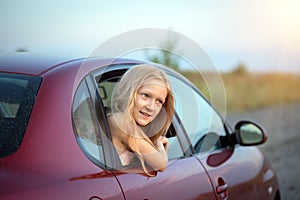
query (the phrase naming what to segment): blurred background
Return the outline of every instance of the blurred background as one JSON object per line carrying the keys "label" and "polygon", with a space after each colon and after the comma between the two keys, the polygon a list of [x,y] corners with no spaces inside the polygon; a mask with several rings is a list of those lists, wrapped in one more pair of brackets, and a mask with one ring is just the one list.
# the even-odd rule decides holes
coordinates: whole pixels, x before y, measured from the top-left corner
{"label": "blurred background", "polygon": [[[300,177],[300,159],[298,153],[300,149],[300,60],[299,56],[300,48],[300,0],[231,0],[223,1],[219,0],[161,1],[156,0],[146,1],[131,0],[125,1],[79,0],[0,0],[0,54],[8,54],[13,52],[26,53],[30,52],[74,55],[76,57],[87,57],[102,43],[119,34],[136,29],[151,28],[165,29],[177,32],[191,39],[203,49],[212,61],[217,71],[221,76],[226,96],[226,119],[233,125],[241,118],[254,120],[262,124],[267,130],[269,134],[269,141],[260,147],[270,159],[279,176],[283,199],[300,199],[300,184],[295,177]],[[174,56],[163,51],[152,53],[143,52],[137,57],[169,65],[190,79],[210,100],[210,95],[204,80],[180,62]],[[171,52],[180,48],[180,42],[175,38],[167,38],[163,41],[157,41],[162,48]],[[200,73],[209,73],[205,71]]]}

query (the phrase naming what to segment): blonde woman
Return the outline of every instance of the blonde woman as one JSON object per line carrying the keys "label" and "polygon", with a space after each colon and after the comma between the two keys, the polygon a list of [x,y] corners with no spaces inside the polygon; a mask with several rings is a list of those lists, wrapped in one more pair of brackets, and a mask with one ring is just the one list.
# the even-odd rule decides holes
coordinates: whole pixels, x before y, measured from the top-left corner
{"label": "blonde woman", "polygon": [[122,77],[114,89],[112,97],[112,112],[108,117],[112,138],[114,144],[119,155],[122,165],[126,165],[130,164],[134,156],[138,158],[145,172],[149,175],[146,165],[156,171],[164,171],[168,163],[168,158],[167,154],[168,148],[168,141],[165,135],[171,123],[174,112],[174,99],[169,81],[166,75],[156,67],[149,65],[137,65],[127,71]]}

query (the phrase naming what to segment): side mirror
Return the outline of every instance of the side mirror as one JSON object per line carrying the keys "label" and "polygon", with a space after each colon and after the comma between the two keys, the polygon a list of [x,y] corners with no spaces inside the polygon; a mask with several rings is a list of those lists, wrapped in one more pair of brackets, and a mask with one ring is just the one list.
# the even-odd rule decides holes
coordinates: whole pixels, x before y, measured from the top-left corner
{"label": "side mirror", "polygon": [[262,144],[266,142],[267,140],[267,134],[265,130],[259,125],[253,122],[249,121],[241,121],[237,123],[235,127],[235,136],[236,134],[237,143],[243,146],[249,146]]}

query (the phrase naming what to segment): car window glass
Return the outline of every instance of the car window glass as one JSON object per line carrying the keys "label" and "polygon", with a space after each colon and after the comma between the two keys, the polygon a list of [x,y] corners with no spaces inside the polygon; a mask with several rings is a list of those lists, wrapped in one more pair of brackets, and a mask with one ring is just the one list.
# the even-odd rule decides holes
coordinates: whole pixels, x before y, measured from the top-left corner
{"label": "car window glass", "polygon": [[42,80],[40,77],[24,75],[16,74],[0,73],[0,125],[1,129],[0,136],[0,158],[11,154],[15,152],[19,147],[22,141],[28,122],[37,94],[40,84]]}
{"label": "car window glass", "polygon": [[212,148],[207,149],[200,148],[204,146],[205,137],[211,133],[212,133],[218,136],[221,135],[225,135],[223,123],[220,117],[217,113],[203,97],[192,87],[188,84],[177,78],[173,76],[169,76],[172,86],[173,91],[175,98],[175,109],[180,120],[183,125],[192,144],[197,153],[203,151],[212,150],[219,147],[218,137],[213,137],[216,138],[214,144]]}
{"label": "car window glass", "polygon": [[96,115],[95,110],[92,99],[88,91],[85,81],[83,81],[79,86],[76,92],[73,104],[73,120],[75,129],[76,137],[81,148],[88,157],[93,161],[98,163],[98,161],[104,164],[104,158],[100,132],[99,126]]}

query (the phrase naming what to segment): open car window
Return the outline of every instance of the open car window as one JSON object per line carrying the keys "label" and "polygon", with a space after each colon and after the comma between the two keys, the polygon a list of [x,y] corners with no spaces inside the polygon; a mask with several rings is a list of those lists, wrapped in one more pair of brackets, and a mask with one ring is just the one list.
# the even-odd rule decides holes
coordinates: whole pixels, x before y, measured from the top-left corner
{"label": "open car window", "polygon": [[[104,74],[98,74],[95,78],[99,92],[105,112],[106,115],[111,112],[111,97],[115,86],[122,76],[126,71],[125,69],[114,69],[114,67],[113,66],[111,70],[108,68]],[[176,130],[172,124],[168,131],[167,135],[166,135],[169,141],[169,147],[168,156],[169,160],[179,158],[184,156],[184,152],[181,144],[177,136]]]}

